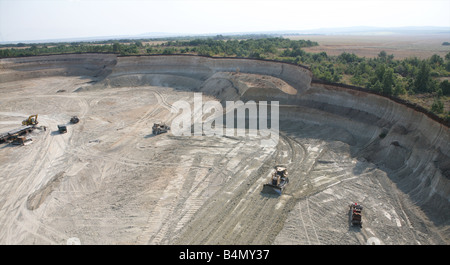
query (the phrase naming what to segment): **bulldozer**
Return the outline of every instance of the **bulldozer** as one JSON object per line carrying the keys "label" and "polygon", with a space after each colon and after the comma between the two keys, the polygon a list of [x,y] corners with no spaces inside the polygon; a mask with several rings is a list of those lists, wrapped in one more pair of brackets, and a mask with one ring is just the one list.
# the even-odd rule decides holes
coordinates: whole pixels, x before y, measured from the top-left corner
{"label": "bulldozer", "polygon": [[155,136],[156,135],[167,132],[169,129],[170,131],[170,127],[168,126],[164,123],[154,123],[153,127],[152,128],[152,132]]}
{"label": "bulldozer", "polygon": [[362,211],[363,207],[355,202],[356,203],[351,204],[350,207],[350,221],[352,226],[360,226],[358,227],[362,228]]}
{"label": "bulldozer", "polygon": [[73,116],[72,118],[71,116],[70,123],[72,124],[76,124],[80,121],[78,117],[77,116]]}
{"label": "bulldozer", "polygon": [[284,166],[275,166],[275,171],[272,173],[270,182],[265,184],[264,184],[263,188],[262,193],[270,194],[281,195],[285,187],[289,182],[289,178],[286,176],[288,175],[287,168]]}
{"label": "bulldozer", "polygon": [[38,114],[34,115],[32,115],[28,117],[28,119],[22,121],[22,125],[28,126],[29,125],[36,125],[38,124],[37,117],[38,119]]}

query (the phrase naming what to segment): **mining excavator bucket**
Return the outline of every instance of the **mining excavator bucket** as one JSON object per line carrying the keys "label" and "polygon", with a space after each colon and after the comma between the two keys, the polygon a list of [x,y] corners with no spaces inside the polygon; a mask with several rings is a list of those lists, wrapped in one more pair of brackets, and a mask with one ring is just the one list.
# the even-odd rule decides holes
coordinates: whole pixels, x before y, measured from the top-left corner
{"label": "mining excavator bucket", "polygon": [[268,194],[281,195],[283,190],[282,188],[275,185],[269,184],[264,184],[263,188],[262,193]]}

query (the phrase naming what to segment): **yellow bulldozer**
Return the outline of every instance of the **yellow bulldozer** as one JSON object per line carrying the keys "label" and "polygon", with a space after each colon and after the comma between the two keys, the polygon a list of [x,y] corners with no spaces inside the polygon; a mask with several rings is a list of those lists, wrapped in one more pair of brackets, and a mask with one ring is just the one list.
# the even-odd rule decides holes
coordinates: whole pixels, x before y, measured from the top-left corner
{"label": "yellow bulldozer", "polygon": [[269,183],[264,184],[262,192],[263,193],[281,195],[285,187],[289,182],[288,174],[286,166],[278,165],[274,166],[275,170],[272,174],[271,179]]}
{"label": "yellow bulldozer", "polygon": [[28,119],[22,121],[22,125],[36,125],[38,124],[37,117],[38,119],[38,114],[34,115],[32,115],[28,117]]}

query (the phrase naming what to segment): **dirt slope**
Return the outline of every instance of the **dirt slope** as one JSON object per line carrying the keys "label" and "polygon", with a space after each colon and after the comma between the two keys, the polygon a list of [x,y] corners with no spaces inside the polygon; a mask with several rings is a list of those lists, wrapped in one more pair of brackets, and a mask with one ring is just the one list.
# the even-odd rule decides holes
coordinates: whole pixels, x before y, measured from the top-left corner
{"label": "dirt slope", "polygon": [[[240,59],[217,59],[189,56],[117,57],[113,55],[92,54],[49,56],[0,60],[0,130],[5,131],[16,128],[29,115],[38,113],[40,124],[48,126],[49,130],[32,132],[33,144],[18,147],[2,144],[0,149],[0,244],[65,244],[72,241],[87,244],[397,244],[448,244],[450,240],[450,188],[449,129],[421,113],[379,96],[333,86],[311,83],[311,73],[306,69],[288,64]],[[184,100],[193,105],[194,92],[203,92],[203,100],[280,101],[280,137],[277,147],[260,146],[261,136],[175,136],[170,133],[155,136],[151,134],[152,123],[162,121],[169,123],[178,115],[170,112],[175,101]],[[280,198],[259,193],[276,164],[284,164],[289,168],[290,184]],[[348,204],[356,201],[364,206],[363,229],[349,226]],[[61,135],[57,132],[56,124],[68,124],[68,133]],[[81,122],[72,126],[68,123],[72,115],[79,115]]]}

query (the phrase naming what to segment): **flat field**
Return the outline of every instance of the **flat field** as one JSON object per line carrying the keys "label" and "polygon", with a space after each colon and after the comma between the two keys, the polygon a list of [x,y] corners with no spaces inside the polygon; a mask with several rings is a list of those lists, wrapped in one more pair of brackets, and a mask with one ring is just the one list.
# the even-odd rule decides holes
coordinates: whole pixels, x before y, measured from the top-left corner
{"label": "flat field", "polygon": [[450,41],[450,33],[442,34],[412,35],[306,35],[286,36],[293,40],[304,39],[318,42],[319,46],[304,48],[305,51],[314,53],[325,52],[329,55],[339,55],[344,52],[353,53],[359,56],[369,58],[376,57],[383,49],[388,54],[393,54],[395,59],[401,59],[415,56],[421,59],[425,59],[435,54],[444,57],[450,50],[450,46],[445,46],[441,43]]}

